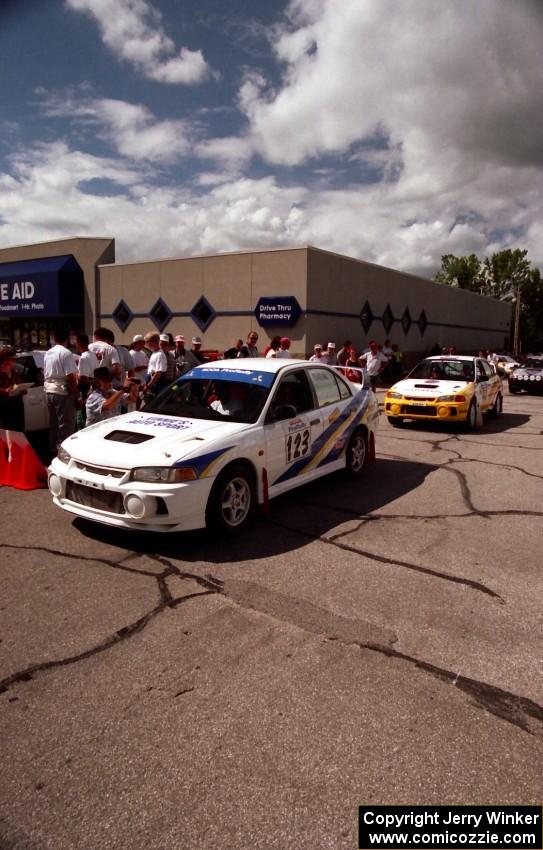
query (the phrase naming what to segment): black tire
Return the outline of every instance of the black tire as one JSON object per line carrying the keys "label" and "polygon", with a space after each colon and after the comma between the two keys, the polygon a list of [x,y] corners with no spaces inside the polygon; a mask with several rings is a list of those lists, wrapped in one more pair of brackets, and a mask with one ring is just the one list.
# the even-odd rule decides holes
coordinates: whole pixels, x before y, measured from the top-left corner
{"label": "black tire", "polygon": [[470,404],[466,421],[466,427],[468,431],[472,431],[476,429],[477,425],[477,402],[473,399]]}
{"label": "black tire", "polygon": [[404,420],[400,417],[392,416],[388,416],[388,422],[394,427],[402,427],[404,423]]}
{"label": "black tire", "polygon": [[347,473],[350,478],[358,478],[363,475],[368,459],[368,440],[366,432],[362,429],[357,429],[352,435],[347,448],[346,457],[346,465]]}
{"label": "black tire", "polygon": [[501,415],[503,407],[503,401],[502,394],[498,393],[494,404],[490,411],[490,416],[493,418],[497,418]]}
{"label": "black tire", "polygon": [[206,510],[206,526],[223,536],[232,537],[242,533],[250,524],[254,516],[256,505],[256,490],[254,476],[251,471],[246,465],[237,463],[230,466],[220,473],[210,493]]}

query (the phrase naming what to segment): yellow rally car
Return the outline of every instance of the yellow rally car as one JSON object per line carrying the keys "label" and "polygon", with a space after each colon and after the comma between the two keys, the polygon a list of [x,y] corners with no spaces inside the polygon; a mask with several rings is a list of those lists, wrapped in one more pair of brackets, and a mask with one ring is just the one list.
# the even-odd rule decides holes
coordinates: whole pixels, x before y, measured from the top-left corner
{"label": "yellow rally car", "polygon": [[477,425],[479,413],[488,413],[496,417],[501,414],[503,397],[502,382],[492,366],[484,359],[471,356],[453,355],[430,357],[420,362],[407,377],[391,387],[386,393],[384,409],[390,423],[395,426],[401,425],[404,419],[417,420],[438,420],[454,422],[465,422],[469,429],[474,429]]}

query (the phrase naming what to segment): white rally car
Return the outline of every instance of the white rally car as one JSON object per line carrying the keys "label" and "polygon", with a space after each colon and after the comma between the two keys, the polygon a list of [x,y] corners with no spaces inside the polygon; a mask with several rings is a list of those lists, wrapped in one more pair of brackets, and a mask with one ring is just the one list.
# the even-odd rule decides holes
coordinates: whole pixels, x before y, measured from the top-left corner
{"label": "white rally car", "polygon": [[221,362],[198,366],[178,379],[143,410],[104,420],[67,438],[49,469],[49,487],[56,505],[82,517],[122,528],[170,532],[201,528],[206,524],[230,535],[246,527],[258,505],[266,506],[270,498],[345,466],[355,478],[362,473],[367,461],[374,458],[378,403],[370,387],[348,381],[338,369],[305,361],[256,358]]}

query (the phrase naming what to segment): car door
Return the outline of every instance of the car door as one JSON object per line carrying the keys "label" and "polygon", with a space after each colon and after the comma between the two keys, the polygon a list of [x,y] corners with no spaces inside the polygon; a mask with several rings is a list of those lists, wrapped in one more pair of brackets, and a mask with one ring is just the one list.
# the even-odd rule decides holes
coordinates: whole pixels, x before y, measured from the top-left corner
{"label": "car door", "polygon": [[[308,462],[311,459],[315,442],[322,433],[322,416],[319,410],[315,408],[315,400],[304,369],[290,370],[282,376],[271,398],[264,427],[266,447],[266,466],[270,497],[297,486],[306,479]],[[293,415],[283,418],[278,418],[281,408],[285,411],[285,406],[293,407]]]}
{"label": "car door", "polygon": [[16,367],[18,374],[18,382],[23,383],[30,383],[34,385],[27,388],[23,396],[24,416],[24,431],[34,431],[49,428],[49,418],[43,386],[43,371],[36,363],[33,354],[28,355],[18,356],[16,362]]}
{"label": "car door", "polygon": [[497,388],[493,373],[488,363],[481,359],[477,359],[475,367],[476,387],[476,398],[480,409],[484,412],[493,406],[497,392]]}

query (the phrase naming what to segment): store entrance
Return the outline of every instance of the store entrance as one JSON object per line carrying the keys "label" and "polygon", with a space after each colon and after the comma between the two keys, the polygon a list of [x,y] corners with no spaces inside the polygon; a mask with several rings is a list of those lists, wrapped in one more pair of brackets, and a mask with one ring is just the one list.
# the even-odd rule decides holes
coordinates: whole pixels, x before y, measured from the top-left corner
{"label": "store entrance", "polygon": [[61,326],[69,331],[69,346],[75,348],[76,335],[84,330],[84,320],[82,316],[62,316],[62,317],[28,319],[19,319],[13,318],[0,320],[0,344],[7,344],[15,346],[19,350],[46,349],[54,344],[53,339],[53,333],[54,329]]}

